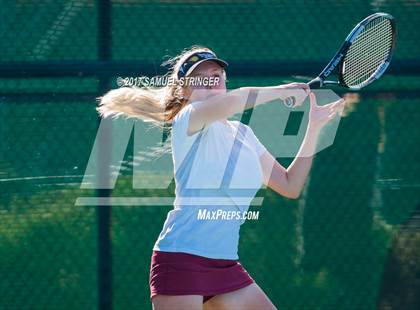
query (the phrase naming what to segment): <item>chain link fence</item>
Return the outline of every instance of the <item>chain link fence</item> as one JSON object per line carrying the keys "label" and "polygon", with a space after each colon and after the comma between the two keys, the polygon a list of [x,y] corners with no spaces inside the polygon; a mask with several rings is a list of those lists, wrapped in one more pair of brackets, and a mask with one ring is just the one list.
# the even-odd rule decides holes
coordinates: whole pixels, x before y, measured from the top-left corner
{"label": "chain link fence", "polygon": [[[152,247],[172,206],[124,206],[100,207],[76,204],[78,197],[94,197],[105,193],[80,187],[97,133],[99,124],[95,98],[116,85],[117,76],[151,76],[166,72],[160,65],[165,54],[173,56],[190,45],[201,44],[214,49],[219,56],[229,61],[228,88],[274,85],[294,81],[306,81],[317,74],[355,24],[367,15],[381,11],[392,14],[396,18],[398,30],[397,48],[388,73],[378,82],[357,94],[351,94],[352,104],[347,107],[333,146],[317,154],[304,194],[297,200],[288,200],[268,189],[259,190],[258,196],[264,197],[263,206],[250,208],[261,211],[259,221],[248,221],[242,226],[239,250],[240,261],[279,309],[418,309],[420,305],[420,237],[419,233],[420,191],[420,44],[420,4],[416,1],[239,1],[149,1],[143,0],[109,1],[3,1],[0,7],[0,237],[0,309],[150,309],[148,278]],[[133,165],[139,161],[131,136],[115,188],[106,193],[115,197],[173,197],[174,181],[165,189],[133,189]],[[291,163],[291,158],[277,158],[284,165]]]}

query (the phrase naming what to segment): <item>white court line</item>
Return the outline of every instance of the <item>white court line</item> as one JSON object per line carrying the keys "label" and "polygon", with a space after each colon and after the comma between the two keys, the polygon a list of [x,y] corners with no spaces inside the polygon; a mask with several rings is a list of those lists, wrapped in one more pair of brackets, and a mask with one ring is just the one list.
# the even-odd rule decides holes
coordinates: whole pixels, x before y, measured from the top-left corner
{"label": "white court line", "polygon": [[4,179],[0,179],[0,182],[4,182],[21,181],[33,180],[42,179],[50,179],[69,178],[82,178],[85,176],[83,175],[65,175],[61,176],[42,176],[26,177],[10,178]]}
{"label": "white court line", "polygon": [[[107,206],[115,205],[124,206],[134,206],[132,205],[141,206],[172,205],[174,201],[175,197],[77,197],[75,205],[78,206],[87,206],[85,205],[96,206],[100,205]],[[227,206],[232,205],[232,198],[225,198],[216,197],[206,198],[200,197],[200,199],[194,198],[194,202],[183,202],[182,205],[209,206],[215,205],[220,206],[226,205]],[[251,201],[250,206],[261,206],[263,201],[264,197],[256,197]],[[249,202],[249,198],[237,197],[233,197],[236,203],[247,205]]]}

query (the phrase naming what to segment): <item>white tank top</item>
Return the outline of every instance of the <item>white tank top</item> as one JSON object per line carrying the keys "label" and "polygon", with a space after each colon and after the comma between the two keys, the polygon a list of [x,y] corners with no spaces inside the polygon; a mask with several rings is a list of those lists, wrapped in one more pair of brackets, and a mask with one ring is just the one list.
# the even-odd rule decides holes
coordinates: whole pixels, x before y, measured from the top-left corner
{"label": "white tank top", "polygon": [[251,128],[237,121],[216,121],[195,134],[188,136],[187,132],[191,110],[195,102],[184,107],[176,116],[172,125],[172,154],[176,184],[174,207],[168,214],[162,230],[154,246],[153,250],[172,252],[183,252],[211,258],[226,259],[238,259],[238,247],[240,226],[244,221],[238,216],[228,219],[220,217],[203,219],[203,214],[214,215],[225,211],[231,214],[240,214],[247,210],[252,200],[262,184],[262,172],[259,158],[266,150],[254,134]]}

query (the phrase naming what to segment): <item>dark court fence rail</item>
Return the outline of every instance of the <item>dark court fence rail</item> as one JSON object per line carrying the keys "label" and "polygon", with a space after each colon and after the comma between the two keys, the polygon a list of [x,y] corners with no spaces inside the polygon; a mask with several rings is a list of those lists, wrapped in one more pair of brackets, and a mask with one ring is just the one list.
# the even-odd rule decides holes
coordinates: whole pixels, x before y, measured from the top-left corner
{"label": "dark court fence rail", "polygon": [[[259,221],[248,221],[242,226],[239,256],[241,262],[278,308],[285,309],[418,309],[420,305],[420,223],[420,126],[420,7],[417,1],[257,1],[249,0],[205,1],[149,1],[145,0],[107,1],[37,1],[2,1],[0,8],[0,268],[0,309],[150,309],[148,279],[151,251],[170,206],[79,206],[75,204],[78,197],[112,196],[117,197],[173,196],[174,182],[165,189],[133,190],[132,178],[133,164],[140,160],[133,150],[131,138],[115,188],[107,191],[80,189],[81,184],[99,125],[95,98],[116,86],[117,76],[151,76],[167,72],[161,64],[165,55],[173,56],[193,44],[205,44],[230,63],[227,73],[229,88],[251,85],[273,85],[294,81],[306,81],[315,76],[334,53],[352,27],[365,16],[382,10],[396,17],[398,32],[397,47],[390,69],[381,80],[352,96],[333,145],[317,155],[304,193],[299,200],[288,200],[265,188],[257,194],[264,198],[260,213]],[[278,158],[286,166],[291,158]]]}

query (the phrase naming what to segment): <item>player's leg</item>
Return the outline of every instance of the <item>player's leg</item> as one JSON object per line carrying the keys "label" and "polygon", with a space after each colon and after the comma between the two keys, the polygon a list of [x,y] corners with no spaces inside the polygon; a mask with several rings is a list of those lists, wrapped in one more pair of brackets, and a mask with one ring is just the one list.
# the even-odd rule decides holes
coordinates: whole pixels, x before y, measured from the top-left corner
{"label": "player's leg", "polygon": [[203,296],[197,295],[181,295],[177,296],[171,295],[155,295],[152,299],[153,310],[198,310],[202,309],[203,305]]}
{"label": "player's leg", "polygon": [[246,310],[253,310],[257,309],[262,310],[275,310],[277,309],[263,291],[256,283],[252,283],[244,288],[239,289],[228,293],[217,295],[207,301],[204,305],[203,310],[227,310],[231,309]]}

